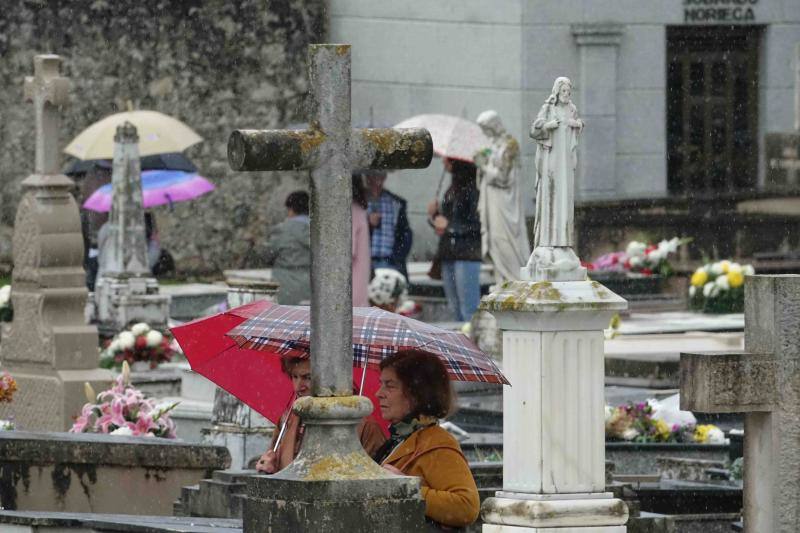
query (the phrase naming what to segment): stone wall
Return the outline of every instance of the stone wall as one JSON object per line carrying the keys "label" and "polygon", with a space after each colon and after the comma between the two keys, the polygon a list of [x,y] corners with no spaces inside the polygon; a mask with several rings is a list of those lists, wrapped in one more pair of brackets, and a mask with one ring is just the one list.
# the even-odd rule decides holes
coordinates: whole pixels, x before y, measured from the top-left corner
{"label": "stone wall", "polygon": [[62,145],[96,120],[126,108],[128,100],[137,109],[156,109],[183,120],[206,140],[187,151],[202,173],[218,186],[216,191],[196,201],[155,209],[163,246],[174,255],[179,270],[195,273],[220,271],[224,268],[258,266],[251,248],[264,240],[268,227],[283,218],[283,201],[288,193],[307,184],[298,174],[233,173],[228,167],[226,153],[228,135],[235,128],[277,128],[305,120],[306,67],[306,45],[321,40],[325,34],[325,0],[202,0],[128,2],[60,0],[54,1],[13,0],[14,8],[0,10],[0,147],[0,263],[10,263],[10,236],[20,192],[20,183],[33,169],[33,107],[22,103],[23,76],[32,74],[33,56],[38,53],[57,53],[64,58],[63,74],[72,78],[71,105],[65,112]]}

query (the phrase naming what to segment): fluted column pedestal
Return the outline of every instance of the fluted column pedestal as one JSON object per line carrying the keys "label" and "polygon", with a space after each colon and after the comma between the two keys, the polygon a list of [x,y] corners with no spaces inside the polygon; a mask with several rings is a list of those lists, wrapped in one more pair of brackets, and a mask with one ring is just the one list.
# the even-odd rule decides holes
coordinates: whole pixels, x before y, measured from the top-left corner
{"label": "fluted column pedestal", "polygon": [[494,315],[503,334],[503,371],[513,385],[504,389],[503,490],[485,501],[482,510],[484,533],[536,532],[541,533],[624,533],[628,515],[626,504],[605,491],[604,378],[603,332],[614,313],[627,308],[627,302],[598,283],[589,281],[551,282],[520,281],[505,284],[502,289],[484,298],[481,307]]}

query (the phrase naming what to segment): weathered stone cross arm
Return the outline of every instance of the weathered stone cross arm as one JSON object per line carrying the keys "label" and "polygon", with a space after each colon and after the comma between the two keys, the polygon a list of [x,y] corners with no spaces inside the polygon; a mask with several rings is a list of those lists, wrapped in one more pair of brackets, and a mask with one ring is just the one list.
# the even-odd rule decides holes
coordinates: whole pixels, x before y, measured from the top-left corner
{"label": "weathered stone cross arm", "polygon": [[[232,169],[242,171],[309,170],[320,165],[323,151],[318,149],[328,137],[315,120],[307,130],[235,130],[229,138],[228,153],[229,162]],[[428,131],[420,128],[400,129],[354,129],[350,138],[348,163],[351,169],[364,168],[389,170],[426,168],[430,163],[432,156],[432,142]]]}
{"label": "weathered stone cross arm", "polygon": [[773,410],[778,400],[777,395],[779,379],[778,374],[780,363],[771,355],[738,352],[726,354],[697,352],[699,353],[682,353],[680,361],[681,409],[707,413],[768,412]]}
{"label": "weathered stone cross arm", "polygon": [[60,124],[60,109],[68,104],[69,80],[60,76],[59,70],[61,62],[60,56],[55,55],[37,55],[34,59],[34,76],[25,78],[24,85],[24,99],[34,103],[36,115],[36,144],[35,173],[39,175],[60,174],[59,167],[60,149],[58,145]]}

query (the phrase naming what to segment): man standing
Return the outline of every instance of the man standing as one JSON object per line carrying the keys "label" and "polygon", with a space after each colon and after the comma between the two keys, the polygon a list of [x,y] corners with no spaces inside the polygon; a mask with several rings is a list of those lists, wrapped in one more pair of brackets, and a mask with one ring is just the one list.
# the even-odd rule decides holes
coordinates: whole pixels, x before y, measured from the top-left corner
{"label": "man standing", "polygon": [[368,215],[371,237],[371,250],[372,268],[391,268],[400,272],[408,279],[406,264],[406,259],[411,248],[413,236],[407,219],[406,200],[384,189],[384,184],[387,177],[386,172],[375,170],[364,170],[359,172],[364,176],[368,191]]}
{"label": "man standing", "polygon": [[506,281],[519,279],[521,269],[527,262],[530,251],[520,188],[519,144],[505,129],[496,111],[488,110],[479,115],[477,122],[490,141],[490,145],[476,154],[475,158],[480,186],[479,210],[481,223],[482,243],[482,254],[490,260],[494,268],[495,282],[499,285]]}
{"label": "man standing", "polygon": [[310,250],[309,195],[304,191],[295,191],[288,195],[285,204],[287,215],[286,219],[272,229],[264,256],[265,263],[272,266],[272,277],[279,285],[277,300],[279,304],[295,305],[309,302],[311,297],[310,278],[311,257]]}

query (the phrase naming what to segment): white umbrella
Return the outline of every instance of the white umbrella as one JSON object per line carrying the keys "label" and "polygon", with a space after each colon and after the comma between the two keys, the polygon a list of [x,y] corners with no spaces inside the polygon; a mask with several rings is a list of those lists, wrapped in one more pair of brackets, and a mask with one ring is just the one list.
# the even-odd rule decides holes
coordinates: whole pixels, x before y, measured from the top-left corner
{"label": "white umbrella", "polygon": [[393,127],[398,128],[425,128],[430,132],[433,143],[434,154],[444,157],[472,162],[476,152],[488,146],[490,142],[477,123],[457,116],[438,114],[421,114],[404,120]]}
{"label": "white umbrella", "polygon": [[66,146],[64,152],[82,160],[99,159],[113,159],[114,137],[117,127],[125,122],[129,122],[136,126],[139,138],[139,151],[141,156],[176,152],[180,152],[204,139],[181,121],[157,111],[138,110],[118,113],[108,116],[86,128]]}

